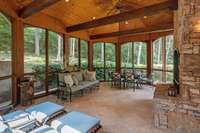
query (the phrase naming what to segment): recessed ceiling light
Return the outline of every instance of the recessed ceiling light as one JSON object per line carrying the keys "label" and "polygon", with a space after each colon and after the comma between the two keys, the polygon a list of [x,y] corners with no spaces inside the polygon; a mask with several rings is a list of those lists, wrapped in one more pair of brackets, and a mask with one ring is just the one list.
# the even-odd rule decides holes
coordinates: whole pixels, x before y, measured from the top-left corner
{"label": "recessed ceiling light", "polygon": [[65,2],[69,2],[69,0],[65,0]]}
{"label": "recessed ceiling light", "polygon": [[96,17],[92,17],[93,20],[97,18]]}
{"label": "recessed ceiling light", "polygon": [[125,21],[125,24],[128,24],[128,21]]}
{"label": "recessed ceiling light", "polygon": [[148,16],[144,16],[144,19],[148,18],[146,17]]}

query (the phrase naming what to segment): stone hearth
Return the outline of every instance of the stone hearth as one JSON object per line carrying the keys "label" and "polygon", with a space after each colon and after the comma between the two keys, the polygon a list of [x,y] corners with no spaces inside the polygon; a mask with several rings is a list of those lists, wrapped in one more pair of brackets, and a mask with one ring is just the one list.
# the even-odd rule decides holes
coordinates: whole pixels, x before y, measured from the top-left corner
{"label": "stone hearth", "polygon": [[191,101],[183,99],[182,97],[171,97],[167,96],[167,92],[166,91],[159,93],[161,92],[156,91],[155,93],[154,100],[154,118],[155,126],[158,128],[168,128],[172,129],[173,132],[178,133],[199,133],[200,131],[200,104],[198,103],[192,103]]}

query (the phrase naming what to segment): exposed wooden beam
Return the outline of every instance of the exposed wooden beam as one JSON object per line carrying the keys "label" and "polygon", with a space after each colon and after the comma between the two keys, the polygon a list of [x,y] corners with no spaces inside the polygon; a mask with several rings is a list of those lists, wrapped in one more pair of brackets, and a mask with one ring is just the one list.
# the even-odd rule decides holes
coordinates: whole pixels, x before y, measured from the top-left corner
{"label": "exposed wooden beam", "polygon": [[66,28],[67,32],[72,32],[87,29],[96,27],[109,24],[120,22],[136,18],[140,18],[146,16],[150,16],[163,12],[167,12],[172,10],[176,10],[178,6],[177,0],[168,0],[168,1],[157,4],[142,8],[134,10],[133,10],[126,12],[115,15],[113,15],[102,18],[87,22],[75,25],[70,26]]}
{"label": "exposed wooden beam", "polygon": [[20,17],[25,18],[31,16],[31,15],[36,13],[52,5],[57,3],[58,2],[62,0],[35,0],[28,5],[21,9],[23,10],[20,10],[19,15]]}
{"label": "exposed wooden beam", "polygon": [[115,32],[108,33],[98,34],[90,36],[91,41],[92,40],[96,39],[107,38],[119,36],[129,35],[129,34],[133,35],[138,34],[153,33],[157,32],[172,31],[173,29],[173,24],[168,24],[164,25],[159,25],[153,26],[146,28],[142,28],[127,30]]}

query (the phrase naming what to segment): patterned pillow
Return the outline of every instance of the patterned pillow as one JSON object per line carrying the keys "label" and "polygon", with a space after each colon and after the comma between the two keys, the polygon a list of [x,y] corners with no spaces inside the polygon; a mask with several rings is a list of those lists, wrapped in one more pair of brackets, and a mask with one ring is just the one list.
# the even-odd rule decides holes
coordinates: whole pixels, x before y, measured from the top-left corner
{"label": "patterned pillow", "polygon": [[82,81],[83,81],[83,77],[82,72],[77,72],[73,73],[73,74],[79,82]]}
{"label": "patterned pillow", "polygon": [[87,78],[84,80],[91,81],[95,81],[96,79],[96,72],[94,71],[95,72],[90,71],[92,72],[88,71],[85,78]]}
{"label": "patterned pillow", "polygon": [[66,84],[69,84],[70,87],[73,86],[74,83],[73,82],[72,76],[70,74],[66,74],[64,78]]}
{"label": "patterned pillow", "polygon": [[86,81],[87,75],[88,70],[83,70],[81,71],[82,73],[84,81],[85,79]]}
{"label": "patterned pillow", "polygon": [[72,77],[74,85],[78,86],[79,82],[76,78],[76,76],[72,75]]}

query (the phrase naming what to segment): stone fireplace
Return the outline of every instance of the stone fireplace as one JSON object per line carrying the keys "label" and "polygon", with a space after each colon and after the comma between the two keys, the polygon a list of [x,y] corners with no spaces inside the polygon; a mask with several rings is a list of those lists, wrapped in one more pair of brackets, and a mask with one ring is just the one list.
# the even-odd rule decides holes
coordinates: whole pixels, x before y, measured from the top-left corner
{"label": "stone fireplace", "polygon": [[175,48],[179,49],[180,55],[179,75],[180,81],[180,95],[176,97],[170,97],[166,95],[167,85],[160,91],[158,86],[155,95],[154,101],[155,109],[154,118],[155,122],[155,126],[161,128],[170,128],[173,132],[180,133],[200,133],[200,0],[178,0],[178,10],[174,14],[174,25],[175,33],[174,31],[175,43]]}

